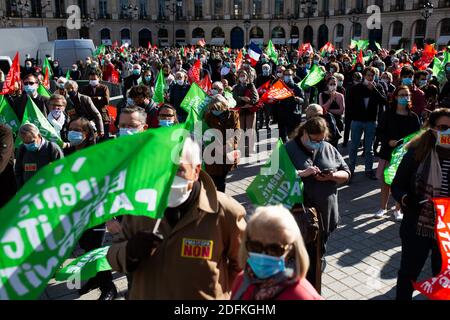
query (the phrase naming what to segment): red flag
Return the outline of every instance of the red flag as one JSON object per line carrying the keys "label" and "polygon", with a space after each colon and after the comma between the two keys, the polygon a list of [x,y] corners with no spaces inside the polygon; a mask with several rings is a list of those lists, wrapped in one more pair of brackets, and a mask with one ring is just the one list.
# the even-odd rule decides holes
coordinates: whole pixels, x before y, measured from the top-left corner
{"label": "red flag", "polygon": [[441,272],[437,276],[422,282],[413,283],[414,288],[419,291],[430,299],[435,300],[450,300],[450,243],[449,239],[450,231],[450,198],[432,198],[436,211],[436,223],[435,227],[436,237],[438,241],[442,260]]}
{"label": "red flag", "polygon": [[117,40],[113,43],[112,48],[114,49],[118,47],[118,41]]}
{"label": "red flag", "polygon": [[45,70],[45,74],[43,82],[44,87],[48,90],[50,89],[49,74],[49,69],[48,66]]}
{"label": "red flag", "polygon": [[426,44],[425,45],[424,49],[422,53],[422,57],[418,60],[414,62],[414,66],[420,70],[426,70],[428,66],[432,63],[437,52],[434,47],[434,44],[430,45]]}
{"label": "red flag", "polygon": [[148,49],[151,49],[151,44],[149,40],[148,45]]}
{"label": "red flag", "polygon": [[16,83],[18,84],[19,88],[20,91],[21,89],[20,68],[19,53],[17,52],[14,58],[13,62],[4,82],[2,91],[0,95],[9,94],[15,92],[16,88],[15,87]]}
{"label": "red flag", "polygon": [[411,54],[415,54],[417,51],[418,50],[417,47],[416,43],[414,43],[411,51]]}
{"label": "red flag", "polygon": [[326,52],[331,53],[335,50],[334,46],[329,42],[327,42],[320,50],[320,52],[323,54],[326,50]]}
{"label": "red flag", "polygon": [[199,59],[197,59],[192,67],[189,69],[188,74],[188,78],[191,84],[195,82],[198,83],[200,80],[200,73],[201,63]]}
{"label": "red flag", "polygon": [[242,65],[242,61],[243,57],[242,48],[239,52],[235,62],[236,66],[236,70],[239,70],[240,69]]}
{"label": "red flag", "polygon": [[260,100],[260,102],[267,102],[271,100],[283,100],[290,97],[294,95],[292,91],[289,87],[287,87],[283,81],[279,80],[273,84],[268,91],[265,92],[262,96]]}
{"label": "red flag", "polygon": [[204,78],[200,81],[199,80],[198,84],[205,92],[209,93],[212,87],[212,83],[208,74],[206,73]]}
{"label": "red flag", "polygon": [[257,89],[259,96],[261,96],[270,88],[270,84],[271,80],[268,80],[267,82],[262,85]]}
{"label": "red flag", "polygon": [[299,56],[303,56],[306,52],[309,55],[314,52],[310,43],[304,43],[299,47],[298,54],[299,52]]}
{"label": "red flag", "polygon": [[202,46],[200,47],[204,47],[206,44],[206,43],[204,39],[200,39],[197,43],[197,45]]}
{"label": "red flag", "polygon": [[118,71],[114,68],[113,72],[112,70],[111,78],[111,82],[117,84],[120,82],[120,76]]}
{"label": "red flag", "polygon": [[362,64],[363,66],[364,64],[364,59],[363,52],[361,49],[360,51],[357,58],[356,62],[358,62]]}

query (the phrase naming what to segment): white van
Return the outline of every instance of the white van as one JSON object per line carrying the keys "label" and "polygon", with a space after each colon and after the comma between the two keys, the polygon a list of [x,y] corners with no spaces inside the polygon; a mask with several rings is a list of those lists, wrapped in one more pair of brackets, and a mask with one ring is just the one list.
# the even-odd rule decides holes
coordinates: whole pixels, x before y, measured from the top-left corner
{"label": "white van", "polygon": [[38,51],[38,61],[42,64],[44,60],[46,55],[50,55],[54,60],[58,60],[60,65],[64,72],[70,69],[75,62],[79,60],[84,60],[88,57],[93,55],[95,48],[93,41],[90,39],[72,39],[68,40],[58,40],[41,44]]}

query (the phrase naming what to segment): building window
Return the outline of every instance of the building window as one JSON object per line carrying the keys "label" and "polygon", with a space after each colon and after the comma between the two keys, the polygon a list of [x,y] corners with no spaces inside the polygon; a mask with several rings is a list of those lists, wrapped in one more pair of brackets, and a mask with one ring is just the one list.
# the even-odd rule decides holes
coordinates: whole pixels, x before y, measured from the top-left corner
{"label": "building window", "polygon": [[55,18],[60,18],[65,17],[65,12],[66,8],[65,5],[65,1],[63,0],[55,0]]}
{"label": "building window", "polygon": [[168,30],[166,29],[159,29],[158,32],[158,37],[161,38],[168,38]]}
{"label": "building window", "polygon": [[341,15],[342,15],[346,13],[346,0],[339,0],[338,9]]}
{"label": "building window", "polygon": [[264,38],[264,34],[263,30],[259,27],[253,27],[250,31],[249,38],[252,39],[260,39]]}
{"label": "building window", "polygon": [[339,23],[336,27],[336,37],[343,37],[344,35],[344,25],[340,24]]}
{"label": "building window", "polygon": [[120,0],[120,18],[123,19],[128,17],[128,9],[127,11],[128,5],[128,0]]}
{"label": "building window", "polygon": [[375,5],[377,5],[380,9],[382,13],[383,9],[384,3],[383,5],[384,0],[377,0],[375,1]]}
{"label": "building window", "polygon": [[139,3],[139,18],[142,19],[146,19],[147,17],[147,1],[145,0],[140,0]]}
{"label": "building window", "polygon": [[441,22],[441,26],[440,35],[443,36],[450,36],[450,20],[448,17]]}
{"label": "building window", "polygon": [[353,37],[361,37],[362,31],[362,25],[360,23],[356,23],[354,24]]}
{"label": "building window", "polygon": [[107,17],[108,13],[107,8],[107,1],[105,0],[100,0],[99,3],[99,18],[103,18],[103,19]]}
{"label": "building window", "polygon": [[90,37],[89,28],[84,26],[80,29],[79,34],[80,39],[89,39]]}
{"label": "building window", "polygon": [[356,8],[358,12],[362,13],[364,9],[364,0],[357,0],[356,3]]}
{"label": "building window", "polygon": [[181,29],[177,29],[179,30],[176,30],[176,38],[180,38],[184,39],[185,37],[185,30]]}
{"label": "building window", "polygon": [[419,20],[416,22],[415,33],[416,37],[423,37],[425,36],[426,24],[425,20]]}
{"label": "building window", "polygon": [[110,34],[110,30],[105,28],[100,31],[100,36],[101,40],[110,40],[111,38]]}
{"label": "building window", "polygon": [[201,0],[194,0],[194,14],[196,18],[200,18],[203,17],[203,12],[202,14],[203,6],[203,1]]}
{"label": "building window", "polygon": [[272,31],[272,38],[285,38],[285,31],[282,27],[278,26],[279,27],[275,27]]}
{"label": "building window", "polygon": [[300,12],[301,8],[300,3],[301,5],[300,0],[295,0],[294,5],[294,14],[295,18],[299,18],[300,16]]}
{"label": "building window", "polygon": [[223,28],[217,27],[212,30],[212,38],[225,38],[225,34],[223,30],[221,29]]}
{"label": "building window", "polygon": [[205,33],[203,29],[201,28],[195,28],[192,32],[192,38],[203,38],[205,37]]}
{"label": "building window", "polygon": [[329,0],[323,0],[322,3],[322,12],[324,13],[328,13],[329,11]]}
{"label": "building window", "polygon": [[41,0],[31,0],[31,16],[34,17],[41,17],[42,15],[42,7]]}
{"label": "building window", "polygon": [[88,15],[87,4],[87,0],[78,0],[78,5],[80,9],[81,17],[87,17]]}
{"label": "building window", "polygon": [[131,34],[130,29],[125,28],[127,29],[122,29],[121,32],[121,40],[130,40],[131,38]]}
{"label": "building window", "polygon": [[253,0],[252,15],[255,16],[261,16],[262,14],[262,0]]}
{"label": "building window", "polygon": [[398,10],[404,10],[404,0],[396,0],[395,2],[395,6],[394,10],[400,11]]}
{"label": "building window", "polygon": [[281,17],[284,13],[284,0],[275,0],[275,16]]}
{"label": "building window", "polygon": [[242,0],[234,0],[233,5],[233,13],[235,16],[239,16],[242,15]]}
{"label": "building window", "polygon": [[[165,0],[158,0],[158,16],[160,19],[165,17]],[[162,30],[161,28],[160,30]]]}
{"label": "building window", "polygon": [[57,39],[60,40],[66,40],[67,38],[67,31],[66,27],[61,26],[59,27],[58,27],[56,31],[57,31]]}
{"label": "building window", "polygon": [[216,15],[222,15],[224,14],[223,5],[223,0],[215,0],[214,3],[214,11]]}
{"label": "building window", "polygon": [[403,26],[402,22],[398,21],[396,21],[393,23],[392,36],[393,37],[400,37],[402,36],[402,32]]}

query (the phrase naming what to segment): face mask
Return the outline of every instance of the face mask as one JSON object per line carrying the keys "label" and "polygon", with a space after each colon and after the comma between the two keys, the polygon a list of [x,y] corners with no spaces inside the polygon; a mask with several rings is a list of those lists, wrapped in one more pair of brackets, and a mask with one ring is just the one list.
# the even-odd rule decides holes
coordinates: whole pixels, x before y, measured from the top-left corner
{"label": "face mask", "polygon": [[311,64],[306,64],[306,69],[310,69],[311,68]]}
{"label": "face mask", "polygon": [[321,148],[323,144],[323,141],[319,142],[313,142],[309,140],[306,144],[307,146],[308,147],[313,150],[317,150]]}
{"label": "face mask", "polygon": [[344,61],[344,65],[347,66],[351,63],[348,61]]}
{"label": "face mask", "polygon": [[74,67],[73,66],[72,71],[77,71],[77,69],[78,68]]}
{"label": "face mask", "polygon": [[127,136],[134,135],[138,133],[139,133],[139,129],[133,128],[120,128],[119,131],[119,136]]}
{"label": "face mask", "polygon": [[450,148],[450,129],[445,130],[447,131],[437,131],[437,138],[436,145],[438,145],[445,148]]}
{"label": "face mask", "polygon": [[25,148],[29,151],[34,152],[38,151],[39,147],[39,145],[35,142],[28,144],[24,144]]}
{"label": "face mask", "polygon": [[217,117],[221,115],[222,113],[223,115],[223,111],[215,110],[213,110],[211,111],[213,115]]}
{"label": "face mask", "polygon": [[296,64],[298,63],[298,59],[293,59],[293,63]]}
{"label": "face mask", "polygon": [[336,85],[329,85],[328,87],[329,91],[336,91],[337,87]]}
{"label": "face mask", "polygon": [[69,131],[68,135],[68,139],[71,145],[76,146],[80,145],[85,139],[84,138],[82,133],[77,131]]}
{"label": "face mask", "polygon": [[140,70],[136,69],[134,69],[133,72],[134,75],[140,75]]}
{"label": "face mask", "polygon": [[247,260],[247,262],[258,279],[266,279],[279,273],[285,271],[286,267],[284,262],[285,258],[283,256],[279,257],[275,257],[263,254],[254,253],[249,251],[249,257]]}
{"label": "face mask", "polygon": [[28,65],[27,63],[26,67],[29,69],[33,66],[32,65]]}
{"label": "face mask", "polygon": [[179,206],[185,202],[189,197],[189,194],[190,196],[192,190],[188,190],[188,187],[191,181],[180,177],[176,175],[172,184],[169,196],[168,205],[169,208],[174,208]]}
{"label": "face mask", "polygon": [[338,87],[343,87],[343,81],[338,81],[338,83],[337,81]]}
{"label": "face mask", "polygon": [[426,80],[420,80],[419,83],[419,87],[423,87],[427,85],[428,81]]}
{"label": "face mask", "polygon": [[319,60],[314,60],[313,63],[317,65],[318,63],[319,65]]}
{"label": "face mask", "polygon": [[246,78],[245,77],[241,77],[239,78],[240,82],[244,84],[246,82]]}
{"label": "face mask", "polygon": [[450,73],[450,66],[446,67],[446,72],[449,73]]}
{"label": "face mask", "polygon": [[218,93],[219,92],[215,89],[211,89],[210,93],[212,94],[210,95],[217,95]]}
{"label": "face mask", "polygon": [[358,67],[356,68],[358,72],[361,72],[362,71],[362,67]]}
{"label": "face mask", "polygon": [[408,97],[399,97],[398,100],[398,104],[402,106],[407,106],[410,100],[410,98]]}
{"label": "face mask", "polygon": [[200,60],[202,64],[206,64],[206,58],[201,58]]}
{"label": "face mask", "polygon": [[73,91],[69,92],[68,91],[68,95],[73,98],[74,97],[76,96],[77,92]]}
{"label": "face mask", "polygon": [[58,67],[60,65],[56,63],[55,62],[54,67]]}
{"label": "face mask", "polygon": [[57,87],[60,89],[64,89],[64,83],[57,83]]}
{"label": "face mask", "polygon": [[29,95],[33,95],[36,91],[36,87],[29,85],[28,85],[24,87],[25,92]]}
{"label": "face mask", "polygon": [[181,86],[184,84],[184,80],[177,80],[177,84]]}
{"label": "face mask", "polygon": [[145,79],[148,83],[149,82],[151,81],[151,76],[146,76]]}
{"label": "face mask", "polygon": [[172,120],[161,119],[160,121],[159,119],[159,125],[162,127],[169,127],[174,125],[174,121]]}
{"label": "face mask", "polygon": [[51,114],[54,119],[59,119],[60,115],[61,117],[62,111],[60,110],[54,110],[50,112],[52,113]]}
{"label": "face mask", "polygon": [[289,82],[293,81],[293,77],[291,76],[284,76],[284,81],[287,83],[291,83]]}
{"label": "face mask", "polygon": [[95,87],[96,86],[100,83],[99,82],[98,80],[90,80],[89,82],[91,86]]}
{"label": "face mask", "polygon": [[127,98],[127,106],[131,106],[134,105],[134,100],[130,98]]}
{"label": "face mask", "polygon": [[383,67],[379,67],[381,68],[378,68],[381,73],[385,71],[385,68]]}
{"label": "face mask", "polygon": [[269,76],[270,72],[267,70],[263,70],[262,72],[263,76]]}
{"label": "face mask", "polygon": [[283,73],[277,73],[277,77],[279,78],[283,77]]}
{"label": "face mask", "polygon": [[411,78],[405,78],[402,80],[402,84],[407,86],[411,86],[413,83],[413,79]]}
{"label": "face mask", "polygon": [[366,80],[368,79],[364,79],[364,84],[367,86],[373,82]]}

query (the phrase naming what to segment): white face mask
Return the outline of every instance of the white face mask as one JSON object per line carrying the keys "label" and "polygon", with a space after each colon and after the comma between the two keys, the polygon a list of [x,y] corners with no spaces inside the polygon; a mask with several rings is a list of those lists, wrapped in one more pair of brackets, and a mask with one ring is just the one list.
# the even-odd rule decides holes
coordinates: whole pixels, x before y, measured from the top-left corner
{"label": "white face mask", "polygon": [[183,178],[176,175],[172,184],[170,194],[169,193],[168,206],[170,208],[175,208],[186,202],[190,195],[192,190],[188,190],[189,185],[192,181]]}
{"label": "white face mask", "polygon": [[98,80],[90,80],[90,82],[89,82],[91,86],[95,87],[96,86],[100,83],[99,82]]}
{"label": "white face mask", "polygon": [[240,77],[239,79],[241,83],[245,83],[246,81],[246,77]]}
{"label": "white face mask", "polygon": [[218,93],[219,92],[215,89],[211,89],[210,93],[212,94],[210,95],[217,95]]}
{"label": "white face mask", "polygon": [[328,87],[329,91],[336,91],[337,87],[336,85],[329,85]]}
{"label": "white face mask", "polygon": [[177,84],[181,86],[184,84],[184,80],[177,80]]}

